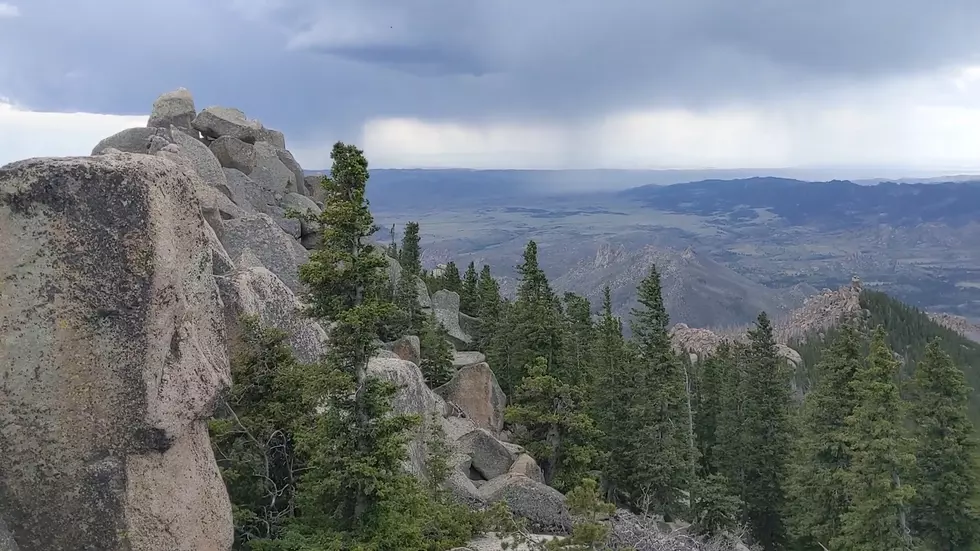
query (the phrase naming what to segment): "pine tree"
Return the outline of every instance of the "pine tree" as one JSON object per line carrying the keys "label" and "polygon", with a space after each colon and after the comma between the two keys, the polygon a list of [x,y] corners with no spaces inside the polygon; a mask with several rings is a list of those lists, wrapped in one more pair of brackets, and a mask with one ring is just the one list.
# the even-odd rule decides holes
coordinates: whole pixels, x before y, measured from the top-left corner
{"label": "pine tree", "polygon": [[417,276],[422,274],[421,257],[422,251],[420,247],[420,241],[419,226],[418,222],[408,222],[405,227],[398,259],[403,270],[411,273]]}
{"label": "pine tree", "polygon": [[306,457],[296,450],[293,432],[298,420],[307,417],[312,404],[307,402],[295,381],[301,368],[286,343],[287,335],[281,331],[261,326],[255,316],[241,319],[240,341],[231,366],[234,384],[217,409],[216,417],[209,425],[212,447],[231,500],[235,522],[235,548],[242,548],[254,541],[278,539],[282,534],[285,526],[296,514],[296,482],[306,463]]}
{"label": "pine tree", "polygon": [[668,331],[669,320],[663,300],[660,276],[655,266],[651,266],[650,274],[640,283],[638,290],[639,308],[633,310],[632,330],[639,354],[636,364],[635,386],[637,398],[632,405],[627,420],[631,431],[629,456],[635,465],[628,478],[629,491],[635,503],[643,503],[664,515],[668,520],[684,511],[684,492],[690,492],[693,482],[691,475],[694,458],[690,443],[690,429],[686,395],[684,366],[673,351]]}
{"label": "pine tree", "polygon": [[916,365],[911,412],[916,428],[916,495],[913,501],[913,524],[917,534],[934,549],[945,551],[970,551],[980,540],[980,516],[971,500],[977,495],[978,487],[977,469],[974,460],[976,445],[974,427],[967,416],[968,389],[963,373],[943,350],[939,339],[934,339],[927,346],[924,359]]}
{"label": "pine tree", "polygon": [[849,508],[841,517],[840,534],[827,547],[857,551],[904,550],[913,548],[906,520],[906,511],[915,493],[912,487],[902,481],[914,462],[914,455],[910,454],[911,444],[905,433],[903,407],[896,382],[899,366],[887,344],[884,330],[879,326],[873,334],[868,358],[851,383],[856,403],[852,414],[847,417],[847,444],[851,451],[851,466],[847,473],[844,486],[849,500]]}
{"label": "pine tree", "polygon": [[789,484],[792,511],[791,520],[792,532],[797,541],[809,548],[827,545],[840,533],[840,517],[848,507],[847,496],[843,490],[846,474],[850,466],[851,453],[847,439],[848,428],[846,422],[857,404],[852,383],[863,362],[860,337],[857,328],[845,323],[816,368],[817,380],[814,389],[806,396],[801,415],[801,434],[796,446]]}
{"label": "pine tree", "polygon": [[517,268],[520,278],[516,299],[506,310],[506,316],[502,318],[488,352],[488,357],[491,361],[502,389],[510,396],[524,375],[523,368],[539,356],[544,358],[552,374],[557,376],[563,372],[563,327],[559,301],[552,290],[545,274],[538,264],[537,245],[531,240],[525,249],[522,262]]}
{"label": "pine tree", "polygon": [[564,331],[565,341],[562,346],[564,353],[564,358],[562,362],[563,371],[560,375],[563,381],[573,385],[589,386],[592,378],[594,369],[593,346],[595,328],[592,320],[591,305],[587,298],[569,292],[564,294]]}
{"label": "pine tree", "polygon": [[390,243],[386,251],[387,255],[394,259],[399,259],[399,251],[397,243],[395,239],[395,226],[393,223],[389,231]]}
{"label": "pine tree", "polygon": [[300,548],[342,547],[424,549],[439,542],[449,547],[465,541],[475,522],[456,508],[433,499],[415,478],[403,470],[409,430],[420,422],[417,416],[392,414],[391,401],[397,388],[391,383],[367,375],[367,367],[380,329],[395,308],[384,298],[387,289],[386,260],[374,248],[369,237],[377,230],[366,199],[367,161],[357,147],[338,143],[333,148],[331,177],[324,182],[326,195],[320,220],[321,236],[318,248],[311,253],[309,262],[300,267],[300,278],[310,290],[310,313],[331,325],[329,350],[322,366],[313,366],[301,385],[308,403],[317,404],[320,411],[308,422],[297,427],[297,446],[309,459],[299,483],[297,499],[302,515],[289,525],[288,538]]}
{"label": "pine tree", "polygon": [[597,457],[595,442],[599,434],[591,417],[587,414],[585,395],[582,390],[562,382],[551,374],[545,358],[537,357],[525,369],[527,375],[521,381],[514,394],[514,403],[505,409],[505,421],[522,426],[524,430],[518,434],[518,440],[538,462],[542,470],[545,483],[565,490],[569,489],[583,478]]}
{"label": "pine tree", "polygon": [[447,262],[447,264],[441,279],[442,287],[447,290],[458,293],[460,293],[462,289],[462,282],[460,273],[458,268],[454,261]]}
{"label": "pine tree", "polygon": [[716,457],[720,446],[718,436],[720,419],[726,414],[725,401],[727,395],[736,389],[729,388],[727,383],[731,380],[730,370],[735,369],[726,346],[715,353],[702,360],[699,375],[697,412],[695,418],[695,429],[699,452],[700,473],[705,476],[722,472],[720,458]]}
{"label": "pine tree", "polygon": [[[331,345],[327,360],[330,371],[312,381],[309,389],[330,397],[330,414],[319,416],[312,432],[318,435],[316,440],[306,442],[312,456],[310,470],[304,478],[311,491],[305,495],[309,505],[338,516],[338,530],[351,529],[368,515],[377,503],[376,487],[397,463],[397,451],[414,420],[404,416],[392,416],[384,421],[384,430],[379,430],[372,421],[388,414],[387,404],[394,392],[393,386],[368,378],[367,364],[374,351],[378,328],[393,310],[393,305],[382,299],[386,285],[385,259],[375,252],[370,237],[377,231],[365,197],[369,163],[357,147],[337,142],[332,151],[333,165],[330,178],[324,182],[326,196],[320,220],[321,236],[318,248],[311,253],[309,262],[300,267],[300,279],[308,286],[312,315],[334,325],[330,333]],[[352,467],[381,461],[381,470]]]}
{"label": "pine tree", "polygon": [[400,313],[392,332],[397,335],[418,335],[423,329],[425,317],[418,299],[418,277],[407,270],[402,269],[394,294],[394,303]]}
{"label": "pine tree", "polygon": [[693,523],[698,532],[707,535],[715,535],[734,528],[739,524],[743,502],[731,491],[730,482],[721,474],[712,474],[698,480],[695,496]]}
{"label": "pine tree", "polygon": [[420,367],[427,386],[433,389],[444,384],[450,380],[454,374],[453,361],[453,354],[446,330],[437,320],[434,313],[430,313],[424,320],[420,337],[421,358]]}
{"label": "pine tree", "polygon": [[764,311],[758,317],[755,328],[749,331],[749,343],[744,379],[744,412],[742,420],[742,457],[744,476],[742,491],[747,523],[754,539],[767,551],[783,548],[787,540],[783,516],[786,502],[785,485],[788,458],[791,452],[792,419],[791,414],[791,376],[784,360],[778,356],[771,323]]}
{"label": "pine tree", "polygon": [[595,371],[591,393],[592,400],[591,413],[603,435],[602,446],[604,451],[602,484],[605,500],[618,501],[619,490],[628,487],[627,478],[632,466],[629,456],[630,429],[623,421],[628,415],[637,389],[633,381],[634,372],[629,369],[630,363],[622,333],[622,321],[613,316],[608,284],[604,289],[601,316],[595,331],[594,351]]}
{"label": "pine tree", "polygon": [[460,311],[473,316],[477,316],[479,308],[479,298],[478,291],[479,281],[474,262],[470,261],[464,275],[460,293]]}
{"label": "pine tree", "polygon": [[746,483],[746,465],[742,458],[746,442],[744,438],[747,395],[746,390],[746,367],[749,350],[747,345],[740,343],[726,343],[719,346],[712,357],[718,362],[719,384],[721,396],[715,422],[713,444],[710,449],[710,461],[709,466],[716,470],[708,472],[723,475],[737,495],[741,496]]}
{"label": "pine tree", "polygon": [[484,265],[479,275],[477,287],[477,303],[476,315],[480,321],[478,333],[475,337],[477,349],[487,351],[490,347],[501,316],[501,299],[499,285],[492,275],[490,266]]}
{"label": "pine tree", "polygon": [[598,482],[590,478],[585,478],[567,494],[567,501],[570,511],[580,519],[574,524],[571,537],[564,539],[553,540],[546,545],[545,549],[605,549],[603,545],[610,531],[609,526],[600,519],[600,515],[610,515],[615,512],[614,504],[603,502],[600,495]]}

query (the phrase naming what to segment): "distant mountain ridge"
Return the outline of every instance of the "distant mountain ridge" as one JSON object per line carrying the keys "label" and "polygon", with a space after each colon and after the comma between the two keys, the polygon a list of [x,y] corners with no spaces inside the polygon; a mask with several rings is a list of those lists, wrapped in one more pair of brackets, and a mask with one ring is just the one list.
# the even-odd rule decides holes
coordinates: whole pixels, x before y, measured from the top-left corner
{"label": "distant mountain ridge", "polygon": [[[435,198],[453,205],[470,205],[482,202],[506,202],[520,197],[569,195],[598,196],[622,193],[624,197],[641,199],[653,189],[679,185],[713,185],[721,183],[746,182],[754,184],[792,186],[799,184],[845,184],[865,188],[890,182],[879,178],[844,180],[818,180],[829,171],[790,169],[625,170],[613,169],[563,170],[480,169],[372,169],[368,195],[372,203],[385,209],[396,204],[424,206]],[[971,180],[969,175],[946,177],[902,178],[898,182],[930,182],[922,185],[939,186]],[[325,174],[327,170],[306,170],[307,175]],[[980,177],[971,177],[976,182]]]}
{"label": "distant mountain ridge", "polygon": [[870,222],[895,226],[908,226],[939,221],[956,226],[980,220],[980,181],[919,184],[882,182],[876,185],[861,185],[845,180],[814,182],[772,177],[754,177],[740,180],[710,180],[667,186],[644,186],[619,192],[619,197],[643,203],[658,210],[705,216],[722,215],[739,221],[752,220],[761,216],[757,209],[764,209],[778,216],[788,225],[815,225],[827,228],[840,228],[866,224]]}

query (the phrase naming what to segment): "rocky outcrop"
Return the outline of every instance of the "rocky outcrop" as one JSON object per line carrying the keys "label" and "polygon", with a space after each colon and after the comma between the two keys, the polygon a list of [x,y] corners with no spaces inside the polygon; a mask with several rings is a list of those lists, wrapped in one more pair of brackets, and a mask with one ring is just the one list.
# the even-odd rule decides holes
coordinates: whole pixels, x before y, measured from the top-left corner
{"label": "rocky outcrop", "polygon": [[191,94],[186,88],[180,88],[174,91],[163,94],[154,101],[148,121],[147,126],[168,129],[173,126],[189,134],[196,134],[192,127],[191,123],[196,116],[195,104]]}
{"label": "rocky outcrop", "polygon": [[463,351],[465,352],[453,351],[453,366],[458,368],[487,361],[483,353],[476,351]]}
{"label": "rocky outcrop", "polygon": [[66,549],[230,549],[232,538],[230,506],[211,451],[206,424],[217,396],[230,382],[218,293],[212,274],[212,253],[192,179],[183,167],[167,159],[114,152],[100,157],[27,160],[0,168],[0,343],[0,455],[0,518],[23,551]]}
{"label": "rocky outcrop", "polygon": [[860,297],[862,286],[860,279],[855,276],[849,285],[843,286],[836,290],[826,290],[822,293],[808,297],[800,308],[793,310],[787,317],[776,320],[774,328],[777,340],[781,342],[786,342],[792,339],[804,339],[837,325],[841,320],[861,312]]}
{"label": "rocky outcrop", "polygon": [[413,363],[420,366],[421,358],[421,349],[419,337],[412,335],[406,335],[391,343],[386,344],[385,348],[396,354],[399,358]]}
{"label": "rocky outcrop", "polygon": [[444,290],[439,290],[432,295],[431,299],[432,309],[438,322],[441,323],[448,333],[454,345],[459,349],[466,349],[471,345],[473,340],[471,336],[463,331],[460,322],[460,299],[459,294],[452,291]]}
{"label": "rocky outcrop", "polygon": [[455,406],[477,426],[492,431],[496,434],[503,428],[504,414],[507,399],[488,364],[483,362],[468,365],[458,370],[450,381],[433,391]]}
{"label": "rocky outcrop", "polygon": [[723,337],[708,329],[698,328],[692,328],[683,323],[679,323],[672,327],[670,331],[670,336],[675,352],[682,353],[692,353],[701,357],[712,354],[723,341]]}
{"label": "rocky outcrop", "polygon": [[301,293],[303,289],[298,277],[298,267],[308,260],[308,251],[288,235],[267,215],[260,214],[227,221],[224,225],[224,232],[219,237],[230,257],[234,259],[246,252],[253,254],[262,264],[278,277],[295,293]]}
{"label": "rocky outcrop", "polygon": [[[285,146],[285,137],[234,109],[211,107],[196,114],[192,95],[181,88],[156,100],[147,128],[128,129],[98,143],[90,158],[25,161],[0,170],[0,342],[14,342],[0,351],[0,545],[34,551],[38,549],[229,550],[232,541],[230,507],[208,441],[206,421],[229,377],[228,357],[235,349],[241,315],[257,316],[262,325],[285,331],[299,361],[317,362],[328,344],[328,331],[301,313],[305,290],[296,273],[314,245],[324,193],[317,178],[311,181]],[[428,478],[429,440],[439,437],[449,445],[451,471],[446,486],[457,499],[479,509],[491,501],[506,501],[540,525],[562,530],[567,512],[558,493],[540,483],[540,469],[524,449],[498,438],[506,400],[482,354],[473,351],[455,354],[460,373],[443,390],[460,402],[452,406],[426,386],[419,368],[419,339],[408,336],[383,347],[369,363],[369,374],[395,383],[394,412],[419,414],[424,421],[411,437],[405,468],[417,476]],[[422,279],[417,277],[419,303],[449,327],[455,345],[465,350],[479,321],[459,312],[459,295],[444,292],[431,298]],[[393,284],[401,272],[396,260],[385,257]],[[37,469],[38,449],[46,461]]]}
{"label": "rocky outcrop", "polygon": [[423,426],[418,429],[408,447],[409,457],[406,468],[418,476],[426,476],[427,447],[426,440],[432,436],[433,423],[439,423],[438,429],[451,449],[453,467],[445,486],[457,500],[473,508],[482,508],[495,501],[505,501],[515,514],[529,519],[536,528],[553,533],[563,533],[570,528],[569,514],[561,493],[541,482],[541,473],[533,459],[519,446],[500,441],[491,431],[477,426],[470,418],[456,416],[441,397],[426,387],[419,368],[413,363],[397,358],[375,357],[369,363],[369,373],[395,383],[399,388],[393,401],[393,408],[396,413],[419,414],[424,420]]}
{"label": "rocky outcrop", "polygon": [[460,451],[470,457],[470,467],[481,477],[485,480],[490,480],[508,473],[516,460],[516,455],[509,450],[504,444],[499,441],[486,429],[475,429],[456,440],[460,447]]}
{"label": "rocky outcrop", "polygon": [[505,502],[512,513],[528,520],[533,530],[545,533],[568,533],[572,526],[572,519],[565,502],[565,497],[561,492],[521,474],[507,473],[488,482],[479,488],[478,492],[488,503]]}
{"label": "rocky outcrop", "polygon": [[533,457],[523,452],[512,465],[509,472],[526,476],[539,483],[544,483],[543,473]]}
{"label": "rocky outcrop", "polygon": [[929,318],[940,325],[957,333],[966,338],[980,343],[980,325],[966,318],[946,313],[928,313]]}
{"label": "rocky outcrop", "polygon": [[289,346],[298,360],[305,363],[314,363],[321,359],[326,350],[327,334],[321,326],[302,312],[302,304],[284,283],[281,279],[262,266],[243,266],[244,262],[239,262],[239,267],[217,280],[226,311],[226,319],[229,327],[237,326],[237,320],[243,315],[257,316],[263,326],[274,327],[287,333]]}
{"label": "rocky outcrop", "polygon": [[238,109],[215,106],[206,108],[196,115],[191,124],[203,137],[215,140],[223,136],[228,136],[250,144],[255,144],[258,138],[262,133],[263,126],[258,121],[250,120]]}

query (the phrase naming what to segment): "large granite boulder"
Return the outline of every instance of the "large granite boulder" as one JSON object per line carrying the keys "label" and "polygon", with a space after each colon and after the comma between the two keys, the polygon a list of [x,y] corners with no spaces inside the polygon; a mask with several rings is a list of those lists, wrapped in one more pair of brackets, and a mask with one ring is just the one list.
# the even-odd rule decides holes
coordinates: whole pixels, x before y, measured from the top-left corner
{"label": "large granite boulder", "polygon": [[460,438],[457,442],[460,447],[460,451],[470,457],[470,467],[486,480],[490,480],[508,473],[517,458],[510,450],[485,429],[475,429]]}
{"label": "large granite boulder", "polygon": [[266,327],[273,327],[287,333],[289,346],[298,360],[305,363],[313,363],[321,359],[326,350],[327,334],[321,326],[302,312],[302,305],[290,289],[275,275],[264,267],[248,266],[246,262],[239,262],[239,267],[218,281],[226,311],[226,322],[229,327],[236,327],[240,316],[245,315],[258,316],[260,323]]}
{"label": "large granite boulder", "polygon": [[519,474],[526,476],[539,483],[544,483],[544,479],[542,471],[533,457],[525,453],[519,455],[517,459],[510,468],[510,473]]}
{"label": "large granite boulder", "polygon": [[257,121],[249,120],[241,110],[217,106],[213,106],[204,109],[195,117],[191,124],[193,128],[197,130],[205,137],[215,139],[225,136],[235,138],[247,143],[254,144],[259,136],[262,135],[262,125]]}
{"label": "large granite boulder", "polygon": [[396,358],[373,357],[368,364],[368,375],[388,381],[397,386],[398,390],[392,401],[392,409],[397,414],[418,414],[422,419],[422,424],[415,429],[407,447],[408,459],[405,465],[407,470],[416,476],[424,478],[427,472],[426,466],[428,457],[426,442],[430,436],[433,422],[442,424],[445,410],[445,403],[427,387],[419,367],[414,363]]}
{"label": "large granite boulder", "polygon": [[325,199],[325,191],[322,186],[323,175],[309,175],[304,177],[304,186],[305,190],[304,194],[310,197],[318,204],[322,206]]}
{"label": "large granite boulder", "polygon": [[458,407],[477,426],[498,433],[503,427],[506,397],[488,364],[482,362],[464,366],[456,372],[450,381],[434,390],[442,398]]}
{"label": "large granite boulder", "polygon": [[452,362],[454,367],[458,368],[487,361],[486,358],[482,352],[476,351],[453,351],[453,358]]}
{"label": "large granite boulder", "polygon": [[465,333],[460,324],[460,298],[458,293],[447,290],[439,290],[431,296],[431,306],[438,322],[441,323],[448,333],[454,344],[458,349],[464,349],[468,347],[472,344],[473,340],[469,334]]}
{"label": "large granite boulder", "polygon": [[296,174],[281,161],[278,151],[273,145],[265,142],[259,142],[254,145],[255,161],[255,166],[249,174],[250,177],[264,187],[277,193],[282,194],[298,191]]}
{"label": "large granite boulder", "polygon": [[264,127],[258,132],[257,141],[269,143],[279,149],[286,149],[286,144],[284,134],[280,131]]}
{"label": "large granite boulder", "polygon": [[192,128],[191,123],[196,116],[195,104],[191,93],[186,88],[179,88],[161,95],[154,101],[149,119],[147,123],[147,127],[163,128],[168,129],[173,126],[193,136],[198,134],[197,130]]}
{"label": "large granite boulder", "polygon": [[479,495],[489,503],[504,501],[514,514],[529,520],[532,529],[543,533],[558,534],[568,533],[572,527],[572,519],[567,507],[564,495],[557,490],[521,474],[509,473],[493,479],[481,486],[478,490]]}
{"label": "large granite boulder", "polygon": [[385,348],[394,353],[400,359],[412,362],[417,365],[421,365],[421,349],[419,337],[412,335],[406,335],[391,343],[386,343]]}
{"label": "large granite boulder", "polygon": [[288,211],[292,210],[303,216],[299,221],[301,225],[301,233],[302,237],[317,235],[320,229],[320,224],[314,219],[319,217],[322,211],[310,198],[296,193],[286,193],[280,202],[280,207]]}
{"label": "large granite boulder", "polygon": [[222,136],[213,141],[210,145],[210,149],[223,168],[236,169],[247,175],[255,168],[256,163],[256,159],[254,146],[238,139],[228,136]]}
{"label": "large granite boulder", "polygon": [[226,177],[218,160],[207,146],[197,139],[174,127],[171,131],[174,143],[180,147],[181,154],[202,179],[207,184],[220,190],[226,183]]}
{"label": "large granite boulder", "polygon": [[305,174],[303,170],[292,154],[287,150],[281,147],[276,147],[276,153],[278,158],[283,165],[292,172],[295,180],[291,191],[299,193],[306,196],[305,181]]}
{"label": "large granite boulder", "polygon": [[103,155],[107,150],[112,149],[127,153],[153,154],[167,144],[173,141],[170,128],[145,128],[136,127],[123,130],[100,141],[93,149],[91,155]]}
{"label": "large granite boulder", "polygon": [[182,167],[166,159],[144,155],[115,154],[89,158],[33,159],[0,167],[0,381],[0,519],[22,551],[66,549],[149,550],[229,550],[233,541],[231,508],[211,450],[206,424],[218,395],[230,382],[220,302],[212,273],[211,253],[191,178]]}
{"label": "large granite boulder", "polygon": [[224,231],[219,237],[230,257],[235,259],[247,251],[252,253],[263,265],[282,280],[298,297],[304,292],[303,284],[299,281],[298,267],[308,261],[309,252],[288,235],[284,233],[272,218],[262,213],[225,221],[223,225]]}

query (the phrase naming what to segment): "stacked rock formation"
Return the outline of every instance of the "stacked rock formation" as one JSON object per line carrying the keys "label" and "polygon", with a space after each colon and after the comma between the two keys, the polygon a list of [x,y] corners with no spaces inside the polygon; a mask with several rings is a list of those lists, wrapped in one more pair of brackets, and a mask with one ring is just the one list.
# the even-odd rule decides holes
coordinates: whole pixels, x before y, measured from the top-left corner
{"label": "stacked rock formation", "polygon": [[[130,128],[99,142],[90,157],[20,161],[0,170],[0,382],[0,544],[24,551],[59,549],[164,550],[230,549],[232,538],[231,508],[209,444],[206,423],[230,377],[228,355],[242,314],[256,315],[262,324],[288,332],[290,345],[300,360],[312,363],[324,355],[329,332],[301,313],[304,297],[297,271],[316,244],[316,220],[323,197],[318,177],[308,177],[286,147],[284,135],[234,109],[213,106],[198,112],[189,91],[181,89],[157,98],[146,128]],[[460,500],[477,507],[501,500],[540,529],[562,532],[571,526],[563,495],[544,484],[534,459],[500,437],[506,399],[483,355],[469,349],[476,320],[459,312],[459,295],[443,290],[431,296],[419,279],[419,301],[446,326],[455,347],[456,377],[435,391],[423,384],[418,339],[410,335],[386,346],[370,361],[369,372],[399,384],[395,411],[421,414],[427,421],[410,444],[406,468],[421,477],[426,476],[426,438],[437,422],[455,457],[449,487]],[[387,258],[392,286],[401,274],[397,261]]]}

